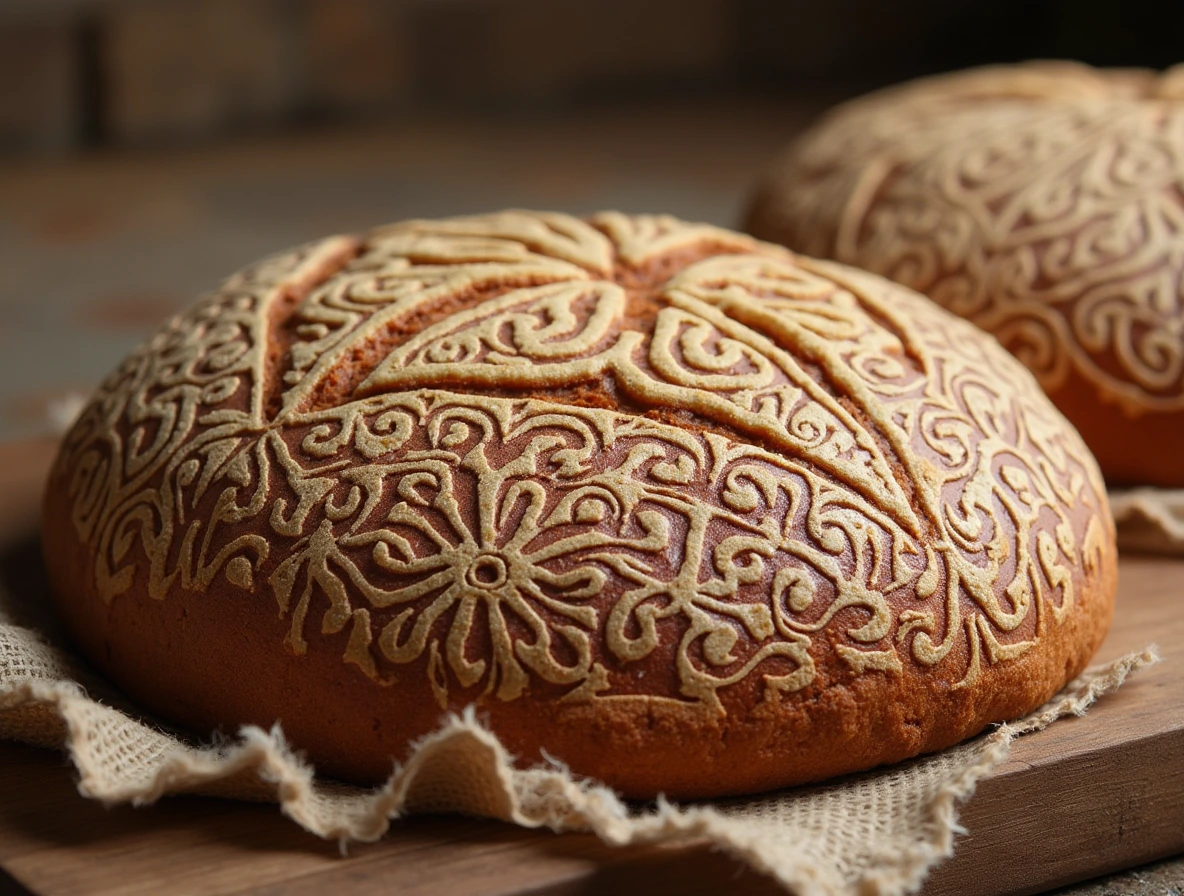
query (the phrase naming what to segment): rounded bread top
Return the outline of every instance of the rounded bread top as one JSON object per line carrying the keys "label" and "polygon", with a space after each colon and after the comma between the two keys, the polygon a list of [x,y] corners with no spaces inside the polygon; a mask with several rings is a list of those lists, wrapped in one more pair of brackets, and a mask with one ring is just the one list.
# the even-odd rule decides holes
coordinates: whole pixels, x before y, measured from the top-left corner
{"label": "rounded bread top", "polygon": [[560,214],[512,211],[482,216],[395,224],[357,238],[335,237],[262,261],[169,323],[109,376],[66,438],[58,466],[68,482],[72,523],[103,602],[134,591],[165,600],[176,590],[241,592],[243,606],[288,619],[287,647],[300,654],[312,638],[348,635],[343,659],[375,681],[429,687],[442,707],[474,698],[596,700],[609,697],[672,700],[719,712],[778,699],[827,678],[930,668],[957,688],[1037,647],[1110,571],[1113,535],[1098,471],[1086,448],[1020,365],[989,337],[908,290],[841,265],[811,260],[725,230],[659,217],[600,214],[584,220]]}
{"label": "rounded bread top", "polygon": [[1100,70],[1076,63],[1042,62],[977,69],[924,79],[877,92],[839,106],[788,149],[757,189],[747,228],[804,252],[870,269],[921,292],[992,333],[1033,370],[1049,395],[1083,379],[1102,400],[1130,414],[1184,412],[1184,102],[1184,65],[1161,73],[1134,69]]}

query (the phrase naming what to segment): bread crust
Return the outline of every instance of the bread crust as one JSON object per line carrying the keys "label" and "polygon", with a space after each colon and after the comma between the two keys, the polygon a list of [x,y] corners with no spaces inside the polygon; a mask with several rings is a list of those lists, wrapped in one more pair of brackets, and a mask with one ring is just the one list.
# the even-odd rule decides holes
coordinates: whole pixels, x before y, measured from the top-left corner
{"label": "bread crust", "polygon": [[1081,432],[1111,484],[1184,487],[1184,455],[1177,447],[1184,430],[1184,306],[1179,285],[1184,272],[1184,228],[1180,227],[1184,186],[1184,67],[1161,74],[1139,70],[1098,70],[1072,63],[1033,63],[971,70],[912,82],[841,105],[792,145],[771,167],[752,194],[744,228],[761,238],[873,271],[913,288],[992,333],[1034,371],[1046,392]]}
{"label": "bread crust", "polygon": [[974,328],[888,281],[719,230],[666,218],[512,213],[390,226],[355,240],[336,238],[260,263],[165,327],[107,379],[64,442],[45,495],[44,548],[62,618],[84,653],[143,705],[198,732],[277,722],[322,772],[360,783],[378,783],[447,712],[472,704],[522,763],[553,757],[632,796],[713,797],[809,782],[942,748],[1038,706],[1085,666],[1109,627],[1116,582],[1114,535],[1099,474],[1089,453],[1020,365]]}

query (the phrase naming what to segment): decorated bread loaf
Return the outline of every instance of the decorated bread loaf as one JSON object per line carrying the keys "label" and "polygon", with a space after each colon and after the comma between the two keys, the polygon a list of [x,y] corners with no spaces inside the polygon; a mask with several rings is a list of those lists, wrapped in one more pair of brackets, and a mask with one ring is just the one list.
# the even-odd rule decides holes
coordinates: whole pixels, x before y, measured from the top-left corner
{"label": "decorated bread loaf", "polygon": [[356,238],[334,237],[260,262],[167,324],[107,378],[64,441],[45,496],[44,547],[62,616],[83,652],[146,707],[197,732],[276,722],[321,771],[355,782],[378,783],[445,714],[471,705],[522,763],[553,757],[634,797],[727,795],[811,781],[940,749],[1041,704],[1083,667],[1108,629],[1116,581],[1114,534],[1094,459],[1025,369],[990,337],[909,290],[839,264],[810,260],[732,232],[667,218],[507,212],[478,217],[398,223]]}
{"label": "decorated bread loaf", "polygon": [[989,331],[1031,368],[1054,401],[1082,433],[1108,479],[1116,484],[1184,485],[1184,68],[1161,75],[1143,71],[1104,71],[1067,63],[1041,63],[970,71],[915,82],[842,105],[802,138],[775,164],[754,195],[747,226],[755,234],[807,253],[858,265],[910,286]]}

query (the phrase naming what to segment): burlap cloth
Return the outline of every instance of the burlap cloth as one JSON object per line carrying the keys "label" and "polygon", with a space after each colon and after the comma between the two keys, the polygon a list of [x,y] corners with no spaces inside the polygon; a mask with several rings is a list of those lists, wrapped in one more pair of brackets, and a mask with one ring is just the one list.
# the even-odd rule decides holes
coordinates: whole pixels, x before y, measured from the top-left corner
{"label": "burlap cloth", "polygon": [[800,894],[899,894],[918,889],[931,866],[953,852],[958,803],[972,794],[977,781],[1005,758],[1013,739],[1068,714],[1082,714],[1097,697],[1118,687],[1131,672],[1158,659],[1153,648],[1088,671],[1038,712],[941,754],[824,786],[686,807],[659,801],[656,808],[631,808],[603,786],[573,778],[560,764],[521,770],[471,710],[446,720],[438,732],[423,740],[383,788],[371,792],[321,780],[287,746],[279,729],[244,728],[235,741],[200,747],[156,725],[67,653],[37,597],[0,593],[0,737],[66,750],[77,770],[81,794],[108,803],[148,804],[168,793],[197,792],[250,800],[275,800],[286,815],[320,837],[369,841],[382,837],[393,819],[414,812],[457,811],[555,831],[592,831],[610,845],[705,838]]}
{"label": "burlap cloth", "polygon": [[[77,770],[81,795],[108,803],[149,804],[167,794],[184,792],[277,803],[282,812],[311,833],[344,842],[379,840],[395,818],[415,813],[455,811],[553,831],[591,831],[609,845],[706,840],[803,896],[892,896],[916,891],[935,864],[953,853],[959,805],[971,796],[978,781],[1007,758],[1013,738],[1043,728],[1065,715],[1082,715],[1098,697],[1117,689],[1132,672],[1159,660],[1154,647],[1087,670],[1049,703],[1022,720],[999,726],[967,743],[932,756],[821,786],[680,807],[659,799],[656,808],[631,807],[602,785],[574,777],[558,764],[521,770],[472,710],[447,719],[436,733],[422,740],[381,790],[369,791],[323,780],[288,747],[280,729],[242,728],[236,740],[202,746],[164,728],[71,655],[40,593],[7,593],[0,584],[0,738],[65,750]],[[1111,495],[1123,546],[1184,553],[1184,493],[1145,489]],[[82,402],[72,396],[56,413],[54,430],[65,430]]]}
{"label": "burlap cloth", "polygon": [[1184,555],[1184,489],[1144,488],[1110,489],[1109,498],[1113,515],[1117,524],[1119,546],[1121,550]]}

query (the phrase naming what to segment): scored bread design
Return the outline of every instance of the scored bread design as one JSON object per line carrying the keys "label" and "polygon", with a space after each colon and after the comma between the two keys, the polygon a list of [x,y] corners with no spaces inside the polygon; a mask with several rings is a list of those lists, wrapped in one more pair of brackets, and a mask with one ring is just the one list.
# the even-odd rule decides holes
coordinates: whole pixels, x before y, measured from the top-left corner
{"label": "scored bread design", "polygon": [[930,78],[886,90],[840,106],[804,135],[775,163],[754,194],[746,227],[754,234],[806,253],[860,266],[917,290],[992,333],[1028,366],[1096,454],[1105,475],[1116,483],[1184,486],[1184,457],[1177,447],[1184,422],[1184,109],[1184,67],[1162,75],[1138,70],[1105,71],[1067,62],[985,68]]}
{"label": "scored bread design", "polygon": [[96,662],[154,710],[195,727],[275,721],[322,767],[353,780],[379,780],[444,711],[477,702],[508,746],[526,758],[552,755],[633,795],[710,795],[813,780],[942,747],[1041,703],[1084,665],[1107,629],[1117,565],[1104,491],[1092,457],[1021,366],[988,337],[903,288],[839,265],[802,258],[731,232],[663,217],[508,213],[385,226],[360,239],[333,238],[260,263],[166,326],[106,380],[63,443],[46,499],[45,546],[59,601],[73,634]]}

